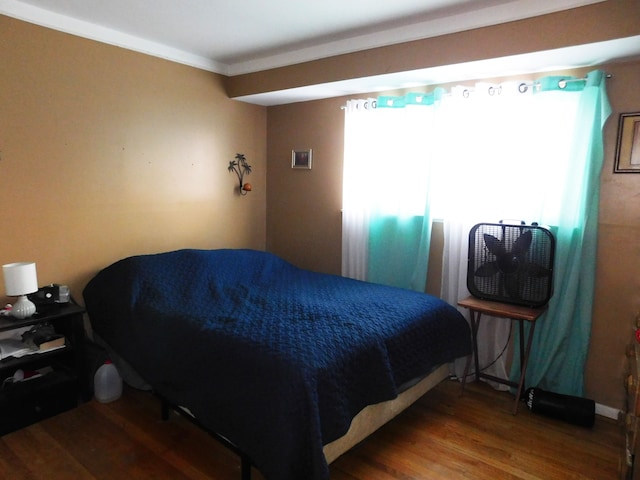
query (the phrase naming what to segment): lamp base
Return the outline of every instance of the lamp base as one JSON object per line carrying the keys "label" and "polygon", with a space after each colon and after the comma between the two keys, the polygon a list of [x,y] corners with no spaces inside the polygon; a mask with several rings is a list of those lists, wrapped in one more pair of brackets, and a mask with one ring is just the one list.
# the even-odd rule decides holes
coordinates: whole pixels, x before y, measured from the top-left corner
{"label": "lamp base", "polygon": [[11,314],[14,318],[22,319],[30,317],[36,313],[36,308],[35,304],[28,299],[26,295],[18,297],[17,301],[12,305]]}

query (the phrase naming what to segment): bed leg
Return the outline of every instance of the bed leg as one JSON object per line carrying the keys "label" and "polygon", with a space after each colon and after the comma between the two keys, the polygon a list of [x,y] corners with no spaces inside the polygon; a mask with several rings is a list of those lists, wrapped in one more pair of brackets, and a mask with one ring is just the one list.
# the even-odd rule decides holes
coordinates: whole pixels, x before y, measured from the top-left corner
{"label": "bed leg", "polygon": [[251,463],[249,458],[245,455],[241,455],[241,479],[244,480],[251,480]]}
{"label": "bed leg", "polygon": [[[207,432],[224,445],[239,455],[241,464],[241,480],[251,480],[252,468],[252,464],[249,456],[246,455],[227,439],[216,433],[203,427],[197,420],[189,415],[187,415],[178,408],[176,412],[182,415]],[[158,396],[160,400],[161,410],[161,417],[163,421],[167,421],[169,418],[169,413],[172,405],[162,396]]]}

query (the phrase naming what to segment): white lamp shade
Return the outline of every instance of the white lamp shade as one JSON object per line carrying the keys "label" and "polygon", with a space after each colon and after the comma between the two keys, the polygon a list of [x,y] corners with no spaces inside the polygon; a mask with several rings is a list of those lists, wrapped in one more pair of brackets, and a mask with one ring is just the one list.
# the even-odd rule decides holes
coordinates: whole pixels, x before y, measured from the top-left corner
{"label": "white lamp shade", "polygon": [[3,265],[3,270],[6,294],[8,296],[21,296],[38,291],[38,283],[36,269],[36,264],[33,262],[17,262]]}

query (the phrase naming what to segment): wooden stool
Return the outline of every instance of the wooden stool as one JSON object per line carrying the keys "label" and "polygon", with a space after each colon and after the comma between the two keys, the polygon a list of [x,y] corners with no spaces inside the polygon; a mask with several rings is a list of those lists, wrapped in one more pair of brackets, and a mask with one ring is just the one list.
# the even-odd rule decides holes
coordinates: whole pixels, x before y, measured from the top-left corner
{"label": "wooden stool", "polygon": [[[533,336],[537,319],[548,310],[548,305],[535,308],[484,300],[470,296],[458,302],[459,306],[469,309],[470,314],[473,348],[473,357],[475,365],[475,373],[476,381],[482,377],[502,384],[508,385],[517,389],[513,412],[514,416],[517,411],[524,384],[526,371],[530,353]],[[479,367],[477,337],[480,319],[482,314],[486,314],[495,317],[503,318],[519,322],[520,340],[519,344],[520,360],[520,377],[518,383],[481,372]],[[462,382],[462,392],[464,390],[471,362],[471,354],[467,359]],[[531,325],[525,347],[524,328],[523,321],[530,321]]]}

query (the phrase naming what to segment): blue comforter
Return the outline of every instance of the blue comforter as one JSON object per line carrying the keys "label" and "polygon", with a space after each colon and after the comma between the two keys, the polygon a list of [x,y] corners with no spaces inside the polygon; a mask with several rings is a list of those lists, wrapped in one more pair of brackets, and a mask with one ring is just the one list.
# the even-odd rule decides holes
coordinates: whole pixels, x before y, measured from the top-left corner
{"label": "blue comforter", "polygon": [[271,254],[249,250],[182,250],[168,253],[130,257],[105,268],[90,281],[83,293],[92,328],[159,393],[173,403],[187,407],[204,426],[225,436],[245,452],[268,480],[328,479],[329,471],[321,447],[346,433],[354,416],[365,406],[394,398],[401,384],[431,371],[434,367],[470,353],[470,334],[466,321],[457,310],[434,296],[300,269]]}

